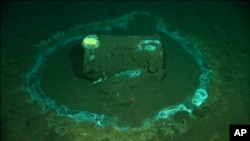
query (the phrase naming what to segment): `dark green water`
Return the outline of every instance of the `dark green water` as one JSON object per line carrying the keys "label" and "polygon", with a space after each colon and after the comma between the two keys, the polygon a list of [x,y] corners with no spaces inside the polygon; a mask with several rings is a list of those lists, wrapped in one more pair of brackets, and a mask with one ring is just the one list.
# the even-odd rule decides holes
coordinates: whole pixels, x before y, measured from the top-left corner
{"label": "dark green water", "polygon": [[[82,2],[2,2],[1,11],[1,140],[11,141],[24,140],[95,140],[99,141],[110,140],[183,140],[197,141],[205,139],[213,141],[226,141],[229,137],[228,132],[229,124],[244,123],[250,123],[250,110],[249,97],[250,91],[249,62],[250,58],[249,39],[249,4],[236,2],[124,2]],[[100,21],[110,18],[116,18],[137,10],[145,10],[154,15],[163,17],[173,29],[199,43],[209,66],[215,69],[212,82],[209,88],[209,98],[202,108],[194,111],[194,118],[184,113],[180,113],[173,117],[171,121],[165,120],[158,122],[147,130],[119,132],[113,129],[101,129],[89,124],[83,124],[77,125],[70,120],[55,115],[52,111],[44,114],[36,103],[32,102],[29,95],[25,90],[25,74],[32,68],[38,51],[33,49],[32,44],[36,43],[59,31],[64,31],[76,25]],[[128,94],[127,99],[131,96],[136,96],[136,100],[133,105],[114,108],[105,106],[113,105],[112,101],[104,101],[97,95],[101,94],[85,81],[77,78],[73,72],[70,60],[72,53],[72,48],[77,47],[79,43],[73,43],[55,53],[45,65],[42,78],[42,88],[47,92],[48,96],[76,109],[85,109],[90,111],[112,115],[119,115],[124,122],[138,125],[144,118],[154,114],[161,108],[177,103],[188,96],[198,85],[199,70],[194,61],[183,49],[172,40],[166,38],[162,39],[168,49],[168,60],[166,64],[167,77],[160,85],[153,83],[146,85],[157,87],[157,92],[153,89],[145,89],[146,96],[136,95],[135,90],[133,95]]]}

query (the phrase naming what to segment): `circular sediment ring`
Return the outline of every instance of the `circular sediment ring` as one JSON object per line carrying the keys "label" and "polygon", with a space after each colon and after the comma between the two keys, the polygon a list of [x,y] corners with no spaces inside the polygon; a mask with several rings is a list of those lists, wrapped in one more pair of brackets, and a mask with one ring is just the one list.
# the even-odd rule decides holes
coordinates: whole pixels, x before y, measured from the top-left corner
{"label": "circular sediment ring", "polygon": [[78,123],[83,122],[92,122],[99,126],[113,126],[115,129],[122,130],[130,129],[130,127],[121,127],[116,124],[112,117],[108,117],[105,115],[93,113],[87,111],[71,109],[68,107],[54,100],[47,97],[45,93],[41,90],[39,82],[40,82],[41,68],[50,55],[56,50],[66,46],[67,45],[72,42],[83,39],[85,35],[95,32],[100,31],[112,32],[114,28],[119,28],[125,32],[129,30],[128,24],[138,16],[146,16],[151,17],[148,19],[155,19],[155,30],[160,33],[171,38],[179,44],[194,58],[202,72],[199,79],[200,83],[193,95],[189,103],[178,103],[175,105],[161,109],[156,115],[152,115],[152,117],[145,120],[143,125],[137,128],[141,129],[146,127],[156,120],[168,118],[178,112],[182,111],[187,112],[191,115],[194,107],[199,107],[205,102],[208,97],[208,93],[206,89],[210,82],[212,71],[211,69],[207,67],[205,61],[201,52],[197,49],[196,44],[181,36],[176,32],[170,32],[167,28],[167,24],[160,17],[156,18],[146,12],[133,12],[128,14],[117,19],[103,21],[90,24],[82,25],[77,26],[73,28],[66,32],[60,32],[50,37],[46,40],[32,46],[42,50],[36,61],[36,62],[32,69],[28,72],[26,76],[27,84],[27,90],[33,100],[37,102],[41,107],[44,112],[52,109],[56,111],[57,115],[69,117]]}

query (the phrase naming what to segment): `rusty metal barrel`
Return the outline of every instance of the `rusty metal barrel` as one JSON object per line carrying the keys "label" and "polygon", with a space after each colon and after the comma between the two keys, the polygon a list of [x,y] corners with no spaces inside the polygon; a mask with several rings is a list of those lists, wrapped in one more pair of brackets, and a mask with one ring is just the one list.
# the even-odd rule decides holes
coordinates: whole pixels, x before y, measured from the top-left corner
{"label": "rusty metal barrel", "polygon": [[84,48],[83,67],[83,74],[86,79],[91,80],[96,80],[101,78],[114,77],[112,76],[120,77],[128,75],[129,76],[138,76],[142,73],[148,73],[152,75],[157,75],[161,77],[164,74],[162,73],[163,67],[163,49],[161,41],[160,36],[156,35],[110,35],[89,35],[83,39],[82,44]]}

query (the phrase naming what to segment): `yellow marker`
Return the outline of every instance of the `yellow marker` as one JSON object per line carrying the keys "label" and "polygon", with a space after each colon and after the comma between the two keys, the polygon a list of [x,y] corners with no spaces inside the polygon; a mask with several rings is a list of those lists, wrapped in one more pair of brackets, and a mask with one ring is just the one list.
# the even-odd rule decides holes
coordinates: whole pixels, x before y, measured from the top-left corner
{"label": "yellow marker", "polygon": [[98,37],[95,35],[89,35],[85,37],[82,42],[82,46],[87,49],[95,49],[99,47],[100,45],[100,43]]}

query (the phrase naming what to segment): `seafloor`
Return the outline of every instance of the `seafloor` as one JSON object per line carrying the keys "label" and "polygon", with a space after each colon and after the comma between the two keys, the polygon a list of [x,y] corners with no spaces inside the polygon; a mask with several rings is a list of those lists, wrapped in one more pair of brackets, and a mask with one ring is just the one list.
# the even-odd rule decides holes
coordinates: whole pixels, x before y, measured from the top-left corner
{"label": "seafloor", "polygon": [[[202,140],[211,141],[229,141],[229,124],[250,124],[250,66],[249,62],[250,58],[250,43],[249,39],[250,35],[249,3],[245,2],[190,2],[165,2],[161,1],[153,2],[145,2],[141,1],[133,2],[89,2],[85,1],[71,2],[11,2],[1,2],[1,140],[6,141],[18,141],[22,140],[29,141],[81,141],[85,140],[92,141],[167,141],[198,141]],[[79,24],[85,24],[110,18],[117,18],[131,12],[140,10],[147,11],[153,15],[162,17],[170,24],[173,29],[178,31],[183,35],[200,45],[200,49],[203,54],[209,66],[214,70],[211,84],[208,86],[209,97],[202,107],[195,110],[191,116],[185,113],[179,113],[169,119],[161,120],[155,122],[147,128],[142,130],[136,130],[118,131],[110,127],[102,128],[90,123],[83,123],[77,124],[70,119],[63,117],[57,116],[54,111],[43,113],[37,103],[32,101],[26,90],[26,81],[25,77],[27,73],[31,69],[35,62],[38,52],[32,45],[46,39],[52,34],[66,30]],[[171,80],[171,91],[176,91],[181,92],[187,90],[196,86],[197,84],[193,77],[197,75],[197,70],[192,70],[193,66],[186,62],[191,59],[185,54],[181,53],[174,49],[172,56],[175,60],[166,64],[167,68],[173,73],[165,78]],[[66,92],[61,95],[57,94],[58,100],[66,102],[72,106],[80,107],[88,102],[88,98],[82,101],[78,98],[74,99],[70,92]],[[137,103],[140,108],[153,102],[143,102],[141,106]],[[187,85],[179,86],[178,81],[186,82]],[[168,45],[177,46],[171,40]],[[154,109],[158,105],[152,105],[150,110]],[[61,87],[56,85],[53,88],[59,89]],[[97,102],[89,106],[101,104]],[[125,109],[133,113],[133,109]],[[59,72],[60,68],[53,67]],[[63,78],[57,78],[58,80],[63,81]],[[129,108],[138,108],[133,105]],[[61,63],[58,67],[63,66]]]}

